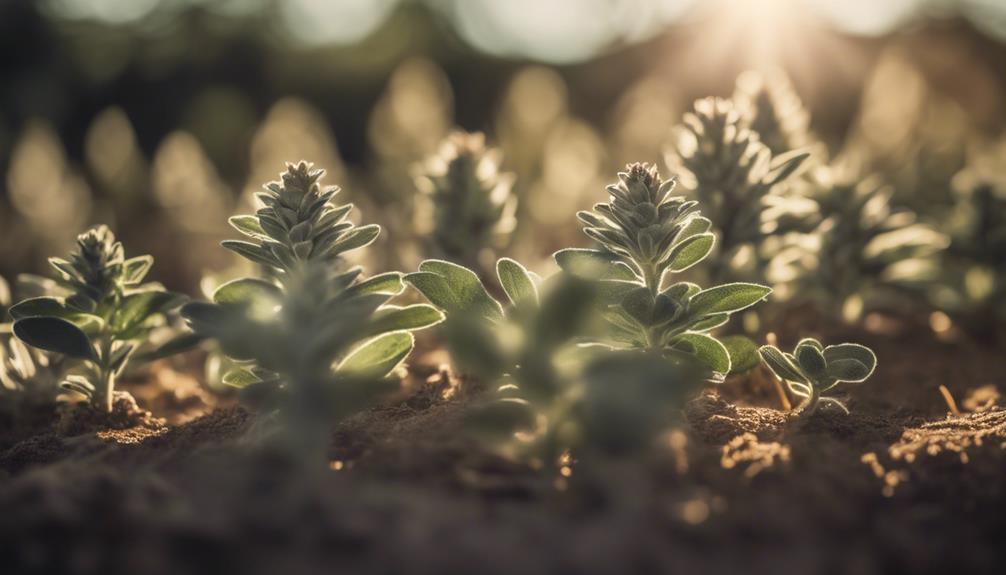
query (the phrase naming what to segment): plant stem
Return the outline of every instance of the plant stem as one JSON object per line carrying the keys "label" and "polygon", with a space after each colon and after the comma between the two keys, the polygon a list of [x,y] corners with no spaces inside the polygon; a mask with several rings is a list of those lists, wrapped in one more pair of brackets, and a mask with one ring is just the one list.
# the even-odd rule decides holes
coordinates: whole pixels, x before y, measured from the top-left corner
{"label": "plant stem", "polygon": [[113,395],[115,379],[113,370],[110,365],[111,357],[111,339],[107,338],[102,342],[100,354],[99,374],[98,399],[101,405],[106,413],[111,413],[113,409]]}
{"label": "plant stem", "polygon": [[811,393],[797,408],[796,412],[800,420],[805,420],[815,413],[819,403],[820,391],[816,386],[810,384]]}
{"label": "plant stem", "polygon": [[654,297],[659,293],[661,280],[657,272],[655,264],[647,262],[640,265],[644,278],[644,283]]}

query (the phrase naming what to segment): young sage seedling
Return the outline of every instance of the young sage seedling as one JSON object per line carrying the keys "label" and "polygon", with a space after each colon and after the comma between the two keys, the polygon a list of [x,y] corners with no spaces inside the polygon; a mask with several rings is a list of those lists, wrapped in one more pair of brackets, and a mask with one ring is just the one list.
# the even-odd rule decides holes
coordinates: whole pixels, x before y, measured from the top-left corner
{"label": "young sage seedling", "polygon": [[322,427],[367,405],[390,387],[385,377],[410,354],[415,340],[410,332],[441,322],[443,314],[425,303],[398,308],[387,302],[404,289],[401,273],[393,272],[362,279],[362,268],[348,266],[342,255],[372,242],[381,230],[377,225],[355,226],[345,219],[353,206],[330,203],[338,188],[322,188],[319,182],[325,172],[303,162],[288,166],[280,181],[267,184],[259,198],[264,205],[256,214],[231,218],[231,224],[252,241],[225,241],[224,246],[265,267],[266,278],[244,277],[224,284],[213,294],[213,303],[194,302],[184,306],[182,313],[197,334],[216,340],[225,354],[238,361],[237,367],[224,375],[224,382],[243,389],[245,398],[268,411],[283,410],[291,425],[305,428],[295,435],[306,444],[325,436]]}
{"label": "young sage seedling", "polygon": [[772,290],[767,286],[751,283],[729,283],[705,289],[691,282],[676,282],[664,288],[665,276],[686,270],[705,259],[713,249],[717,237],[710,231],[713,222],[698,213],[698,202],[671,195],[675,180],[662,180],[655,167],[635,163],[619,174],[619,182],[607,187],[611,201],[595,205],[593,210],[577,213],[584,225],[584,233],[601,244],[599,249],[568,249],[557,252],[555,258],[560,267],[574,274],[596,280],[605,298],[604,314],[610,326],[599,342],[615,347],[647,350],[675,357],[696,359],[711,369],[717,379],[730,371],[731,361],[728,349],[708,332],[726,323],[732,313],[745,309],[764,299]]}
{"label": "young sage seedling", "polygon": [[820,407],[836,407],[847,414],[849,410],[840,399],[824,395],[840,384],[856,384],[865,382],[875,370],[877,360],[873,351],[862,345],[851,343],[838,344],[825,347],[818,341],[812,338],[805,338],[799,342],[792,353],[786,353],[771,345],[762,346],[759,352],[766,365],[782,380],[786,383],[791,392],[804,400],[797,408],[797,414],[802,419],[811,416]]}
{"label": "young sage seedling", "polygon": [[164,290],[158,283],[142,283],[154,260],[148,255],[126,259],[122,245],[103,224],[78,236],[76,249],[68,259],[52,258],[48,261],[56,273],[55,281],[60,294],[26,299],[10,308],[9,313],[14,320],[13,333],[23,342],[38,349],[62,354],[80,364],[81,372],[67,376],[61,385],[64,389],[84,394],[94,406],[108,412],[112,410],[116,377],[125,369],[133,352],[152,329],[164,324],[165,314],[183,303],[185,297]]}

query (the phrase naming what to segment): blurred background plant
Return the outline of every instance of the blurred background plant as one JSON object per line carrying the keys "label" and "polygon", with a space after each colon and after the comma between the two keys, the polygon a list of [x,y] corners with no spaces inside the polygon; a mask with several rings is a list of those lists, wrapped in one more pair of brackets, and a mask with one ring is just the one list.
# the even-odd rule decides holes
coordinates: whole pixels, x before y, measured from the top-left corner
{"label": "blurred background plant", "polygon": [[811,302],[827,316],[851,323],[858,322],[869,311],[906,312],[910,315],[914,306],[924,305],[923,295],[940,277],[940,253],[950,243],[946,235],[919,221],[916,214],[907,208],[897,208],[892,202],[893,189],[875,176],[863,176],[839,165],[819,168],[815,174],[816,184],[812,198],[817,204],[821,222],[812,233],[790,235],[788,243],[774,255],[768,275],[770,284],[776,286],[779,298],[796,302]]}
{"label": "blurred background plant", "polygon": [[442,258],[481,272],[493,259],[494,249],[505,247],[516,224],[514,216],[517,198],[511,193],[514,182],[514,174],[500,171],[501,159],[499,149],[487,148],[483,133],[454,132],[442,143],[438,153],[426,161],[416,179],[416,187],[422,194],[422,202],[416,202],[413,225],[418,236],[428,244],[427,252],[430,257]]}
{"label": "blurred background plant", "polygon": [[[1006,137],[993,141],[974,141],[969,148],[969,159],[966,166],[953,180],[953,205],[950,209],[947,228],[951,241],[942,263],[941,281],[932,288],[934,306],[979,336],[1001,338],[1006,335],[1003,329],[1006,318]],[[947,323],[937,316],[933,321]]]}

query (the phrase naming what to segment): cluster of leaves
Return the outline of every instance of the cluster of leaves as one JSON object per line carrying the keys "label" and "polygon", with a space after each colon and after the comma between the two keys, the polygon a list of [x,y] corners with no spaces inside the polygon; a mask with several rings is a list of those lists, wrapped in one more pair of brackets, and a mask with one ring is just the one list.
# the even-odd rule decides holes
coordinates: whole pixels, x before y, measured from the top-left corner
{"label": "cluster of leaves", "polygon": [[741,109],[730,100],[707,98],[696,102],[692,111],[685,115],[682,126],[677,129],[677,144],[666,160],[712,222],[719,241],[719,253],[709,270],[709,275],[715,282],[730,279],[764,280],[764,270],[769,259],[766,254],[765,238],[792,230],[793,201],[782,193],[782,184],[794,174],[809,154],[799,149],[776,155],[760,141],[759,134],[745,126],[748,122]]}
{"label": "cluster of leaves", "polygon": [[835,407],[848,414],[846,404],[839,398],[823,395],[834,390],[840,384],[856,384],[865,382],[875,370],[877,360],[873,351],[862,345],[852,343],[824,346],[814,338],[805,338],[799,342],[792,353],[783,352],[773,345],[762,346],[759,351],[766,365],[787,384],[791,392],[803,400],[797,411],[798,417],[805,418],[815,413],[818,407]]}
{"label": "cluster of leaves", "polygon": [[568,249],[557,252],[555,258],[561,269],[596,281],[602,293],[602,312],[610,326],[596,341],[613,347],[657,351],[665,355],[696,359],[711,370],[714,378],[720,378],[731,371],[731,357],[726,347],[708,332],[728,322],[732,313],[748,308],[768,296],[772,291],[769,287],[752,283],[730,283],[703,289],[697,284],[682,281],[663,286],[668,275],[686,270],[705,259],[713,249],[717,237],[709,231],[713,222],[699,214],[698,202],[671,195],[675,182],[662,180],[655,167],[634,163],[618,176],[620,180],[607,188],[611,201],[595,205],[593,210],[578,212],[578,218],[585,224],[584,233],[601,244],[598,249]]}
{"label": "cluster of leaves", "polygon": [[471,410],[468,419],[469,428],[511,454],[545,466],[556,464],[569,449],[622,453],[645,446],[672,418],[683,396],[702,383],[702,374],[654,354],[575,345],[597,332],[596,312],[598,285],[562,272],[542,281],[516,261],[504,258],[497,262],[496,273],[506,297],[501,302],[493,298],[473,271],[446,261],[428,260],[405,279],[448,315],[442,332],[458,368],[494,385],[495,393]]}
{"label": "cluster of leaves", "polygon": [[346,220],[352,205],[335,206],[330,201],[339,188],[321,188],[319,181],[325,172],[303,162],[288,166],[280,181],[269,183],[258,197],[264,206],[255,215],[231,217],[230,223],[252,241],[226,241],[223,245],[265,267],[265,278],[245,277],[225,283],[213,293],[213,302],[192,302],[181,310],[197,335],[215,340],[227,355],[237,361],[234,368],[223,376],[225,383],[241,388],[249,402],[270,412],[281,407],[294,421],[328,421],[358,410],[390,388],[384,378],[411,352],[415,340],[410,332],[440,322],[444,316],[433,307],[423,304],[401,307],[386,303],[405,288],[401,273],[385,273],[363,280],[361,267],[348,267],[342,255],[372,242],[380,232],[378,225],[356,226]]}
{"label": "cluster of leaves", "polygon": [[938,255],[948,244],[947,236],[919,220],[913,212],[891,206],[892,189],[875,178],[861,178],[845,175],[835,168],[817,170],[818,189],[813,197],[823,218],[813,233],[797,236],[773,258],[769,279],[777,284],[786,284],[782,296],[811,300],[834,317],[854,322],[871,309],[892,309],[903,303],[906,295],[917,295],[926,289],[939,275]]}
{"label": "cluster of leaves", "polygon": [[60,384],[64,389],[82,394],[95,406],[111,412],[116,378],[125,370],[133,353],[153,329],[164,324],[166,314],[183,303],[184,297],[164,290],[158,283],[142,283],[154,260],[149,255],[126,259],[122,246],[107,227],[99,226],[78,236],[76,249],[68,259],[52,258],[48,261],[56,273],[54,294],[22,300],[8,310],[14,320],[13,333],[23,342],[38,349],[61,354],[74,361],[73,370]]}
{"label": "cluster of leaves", "polygon": [[459,132],[451,134],[442,144],[437,154],[427,160],[416,180],[417,187],[428,201],[427,209],[416,211],[426,221],[432,219],[431,247],[442,258],[477,269],[481,253],[494,247],[514,228],[517,197],[512,193],[514,174],[500,170],[501,154],[497,148],[487,148],[483,134]]}

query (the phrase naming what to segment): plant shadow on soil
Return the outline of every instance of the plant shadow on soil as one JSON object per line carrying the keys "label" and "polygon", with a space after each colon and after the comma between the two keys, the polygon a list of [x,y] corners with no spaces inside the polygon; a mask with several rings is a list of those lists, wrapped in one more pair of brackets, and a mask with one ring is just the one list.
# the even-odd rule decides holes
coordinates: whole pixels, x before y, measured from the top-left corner
{"label": "plant shadow on soil", "polygon": [[[308,479],[278,452],[248,446],[247,436],[254,419],[240,407],[213,404],[206,396],[160,399],[147,382],[134,390],[167,421],[128,408],[117,429],[98,430],[76,417],[42,416],[0,432],[0,563],[6,572],[131,573],[232,572],[248,574],[329,572],[418,573],[616,573],[680,571],[766,573],[994,572],[999,568],[1006,525],[1006,415],[989,384],[1003,384],[1006,356],[991,348],[938,341],[925,330],[906,328],[883,333],[833,331],[832,341],[847,337],[875,348],[881,362],[870,384],[851,390],[851,415],[826,412],[798,427],[778,407],[774,390],[741,378],[692,400],[678,429],[646,458],[597,461],[573,466],[573,477],[556,483],[529,469],[492,454],[458,431],[466,405],[485,392],[485,386],[455,377],[434,360],[416,360],[400,400],[353,417],[333,431],[329,470]],[[961,416],[948,417],[940,384],[968,408]],[[208,414],[192,420],[200,404]]]}

